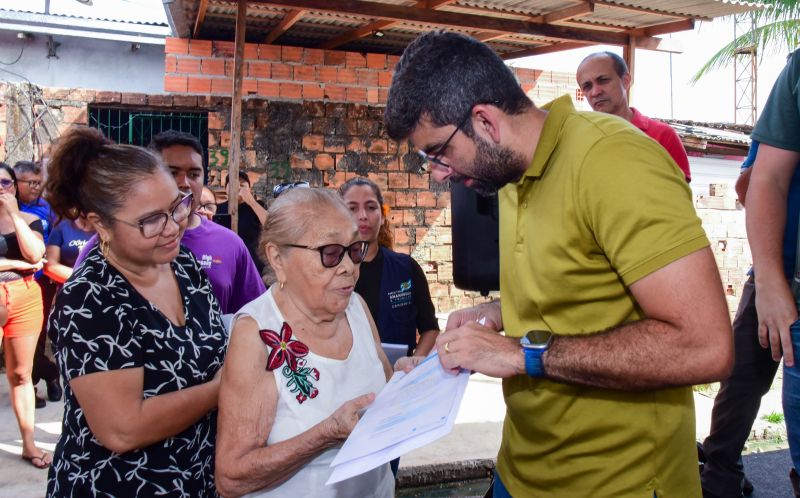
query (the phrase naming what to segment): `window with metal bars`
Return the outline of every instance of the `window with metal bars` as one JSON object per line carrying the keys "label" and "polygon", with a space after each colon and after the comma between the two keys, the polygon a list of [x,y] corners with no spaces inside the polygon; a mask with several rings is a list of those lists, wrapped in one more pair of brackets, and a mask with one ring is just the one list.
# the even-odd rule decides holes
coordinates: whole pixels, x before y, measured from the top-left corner
{"label": "window with metal bars", "polygon": [[118,143],[142,146],[148,146],[153,136],[168,130],[175,130],[190,133],[199,139],[205,153],[203,158],[204,168],[207,173],[208,157],[208,117],[207,112],[183,112],[143,110],[98,107],[90,106],[89,111],[89,126],[98,128],[110,139]]}

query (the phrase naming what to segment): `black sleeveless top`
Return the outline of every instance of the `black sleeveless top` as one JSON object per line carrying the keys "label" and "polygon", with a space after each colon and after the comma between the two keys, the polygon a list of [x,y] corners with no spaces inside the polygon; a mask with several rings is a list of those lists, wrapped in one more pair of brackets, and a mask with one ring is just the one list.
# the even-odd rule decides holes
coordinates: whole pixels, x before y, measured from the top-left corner
{"label": "black sleeveless top", "polygon": [[[12,232],[7,234],[0,234],[0,257],[13,260],[24,260],[18,241],[16,232]],[[0,271],[0,282],[6,282],[16,280],[25,276],[35,273],[34,271],[5,270],[7,271]],[[41,219],[37,219],[28,224],[33,231],[44,235],[44,229]]]}

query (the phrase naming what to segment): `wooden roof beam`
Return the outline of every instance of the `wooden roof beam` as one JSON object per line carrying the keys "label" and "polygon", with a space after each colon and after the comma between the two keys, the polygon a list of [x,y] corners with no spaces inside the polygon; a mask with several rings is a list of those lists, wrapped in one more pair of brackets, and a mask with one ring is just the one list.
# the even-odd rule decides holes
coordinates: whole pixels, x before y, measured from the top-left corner
{"label": "wooden roof beam", "polygon": [[660,15],[662,16],[680,19],[692,19],[704,21],[712,21],[713,18],[703,16],[699,16],[676,14],[657,9],[619,4],[612,1],[604,0],[593,0],[597,5],[601,5],[612,8],[637,12],[641,12]]}
{"label": "wooden roof beam", "polygon": [[594,1],[585,1],[577,5],[565,8],[548,13],[541,16],[544,23],[551,23],[567,19],[569,19],[594,12]]}
{"label": "wooden roof beam", "polygon": [[505,60],[510,60],[525,57],[545,54],[585,47],[593,44],[592,43],[580,42],[561,42],[542,46],[541,46],[530,49],[526,49],[501,55],[501,58]]}
{"label": "wooden roof beam", "polygon": [[684,20],[676,21],[653,25],[628,31],[629,34],[639,36],[656,36],[681,31],[692,30],[695,26],[695,19],[686,19]]}
{"label": "wooden roof beam", "polygon": [[192,35],[192,38],[198,38],[204,20],[208,5],[208,0],[200,0],[197,17],[195,23]]}
{"label": "wooden roof beam", "polygon": [[389,21],[422,23],[483,31],[492,31],[505,34],[523,34],[547,37],[553,39],[619,45],[627,44],[628,35],[623,33],[603,32],[546,24],[538,24],[527,21],[523,21],[416,8],[368,1],[342,0],[331,2],[327,0],[252,0],[253,3],[267,4],[279,6],[329,12],[336,12],[376,18]]}
{"label": "wooden roof beam", "polygon": [[[319,45],[320,49],[332,49],[350,42],[370,35],[376,32],[390,27],[399,23],[399,21],[392,21],[382,20],[373,22],[356,29],[350,31],[340,36]],[[412,7],[424,9],[434,9],[447,4],[453,3],[457,0],[420,0]]]}
{"label": "wooden roof beam", "polygon": [[293,9],[287,13],[281,21],[265,38],[263,42],[265,44],[270,44],[273,42],[284,33],[293,25],[302,18],[306,11],[302,9]]}

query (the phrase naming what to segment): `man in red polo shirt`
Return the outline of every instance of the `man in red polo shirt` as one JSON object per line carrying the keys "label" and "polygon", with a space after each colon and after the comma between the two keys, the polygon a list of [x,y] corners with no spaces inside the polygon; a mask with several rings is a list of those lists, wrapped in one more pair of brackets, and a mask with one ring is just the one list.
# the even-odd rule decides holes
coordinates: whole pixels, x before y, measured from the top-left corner
{"label": "man in red polo shirt", "polygon": [[647,117],[628,105],[627,92],[631,84],[631,76],[624,60],[618,55],[612,52],[599,52],[587,56],[579,65],[577,71],[577,82],[593,110],[616,115],[628,121],[662,145],[672,157],[683,172],[687,182],[691,181],[691,176],[688,158],[682,143],[676,132],[669,125]]}

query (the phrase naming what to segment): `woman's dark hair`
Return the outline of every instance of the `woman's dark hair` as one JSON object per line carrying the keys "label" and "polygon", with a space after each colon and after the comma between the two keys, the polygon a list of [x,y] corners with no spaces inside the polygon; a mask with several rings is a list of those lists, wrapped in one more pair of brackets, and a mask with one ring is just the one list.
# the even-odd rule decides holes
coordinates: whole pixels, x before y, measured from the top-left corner
{"label": "woman's dark hair", "polygon": [[[492,104],[511,115],[520,114],[533,106],[511,70],[491,48],[476,39],[457,33],[438,30],[422,34],[405,49],[393,75],[384,116],[388,135],[395,140],[405,140],[414,130],[423,116],[427,116],[435,126],[457,125],[476,104]],[[469,138],[474,136],[471,121],[467,121],[461,129]]]}
{"label": "woman's dark hair", "polygon": [[117,144],[106,138],[99,130],[83,126],[78,126],[69,129],[58,141],[51,153],[46,184],[47,199],[55,213],[61,218],[72,220],[92,212],[96,213],[104,223],[111,223],[115,212],[119,210],[127,197],[139,181],[159,170],[167,171],[165,166],[155,154],[141,147]]}
{"label": "woman's dark hair", "polygon": [[[15,188],[17,185],[17,181],[16,174],[13,168],[8,165],[7,163],[1,162],[0,163],[0,169],[2,169],[6,171],[10,176],[14,183]],[[18,190],[15,195],[18,199]]]}
{"label": "woman's dark hair", "polygon": [[380,227],[377,240],[379,245],[393,250],[393,236],[388,218],[388,207],[385,203],[380,189],[376,183],[364,177],[356,177],[347,181],[339,187],[339,194],[343,197],[350,188],[354,186],[368,186],[372,191],[378,200],[383,218],[383,222]]}

